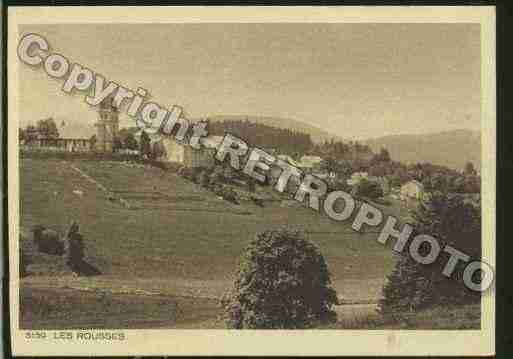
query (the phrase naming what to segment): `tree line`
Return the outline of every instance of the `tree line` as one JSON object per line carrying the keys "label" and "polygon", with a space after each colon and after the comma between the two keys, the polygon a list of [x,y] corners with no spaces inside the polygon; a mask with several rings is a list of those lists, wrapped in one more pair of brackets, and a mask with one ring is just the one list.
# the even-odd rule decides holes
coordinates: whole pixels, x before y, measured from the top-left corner
{"label": "tree line", "polygon": [[269,149],[279,149],[281,152],[294,154],[295,153],[304,153],[309,151],[313,145],[310,135],[299,131],[295,131],[288,129],[284,129],[266,125],[252,122],[247,119],[245,120],[227,120],[220,122],[209,122],[208,127],[208,131],[210,135],[222,135],[229,133],[245,140],[249,145]]}

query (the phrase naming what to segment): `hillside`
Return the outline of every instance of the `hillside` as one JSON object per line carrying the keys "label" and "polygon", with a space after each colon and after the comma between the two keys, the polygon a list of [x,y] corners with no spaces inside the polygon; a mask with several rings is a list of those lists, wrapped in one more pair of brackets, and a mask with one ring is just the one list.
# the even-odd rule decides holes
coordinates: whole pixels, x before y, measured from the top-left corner
{"label": "hillside", "polygon": [[332,139],[341,139],[339,136],[326,132],[318,128],[299,121],[290,119],[273,117],[257,116],[235,115],[214,115],[207,118],[211,121],[216,122],[230,120],[247,120],[251,122],[262,124],[279,128],[302,132],[310,135],[313,142],[317,143]]}
{"label": "hillside", "polygon": [[425,162],[430,162],[434,164],[443,165],[456,169],[463,169],[466,162],[470,161],[479,169],[481,165],[481,149],[480,132],[468,130],[455,130],[445,132],[423,135],[394,135],[382,137],[364,141],[375,152],[383,147],[387,149],[394,160],[406,163]]}
{"label": "hillside", "polygon": [[[231,285],[242,251],[258,232],[287,225],[304,231],[309,239],[318,245],[329,264],[333,285],[344,299],[356,303],[375,303],[380,295],[386,273],[392,270],[395,260],[391,250],[377,243],[374,231],[353,232],[349,223],[335,222],[306,208],[279,201],[269,201],[262,207],[246,200],[236,205],[220,199],[213,193],[169,171],[147,165],[126,162],[46,159],[25,157],[20,160],[20,228],[25,235],[21,242],[32,240],[30,229],[39,224],[64,234],[73,219],[79,223],[85,246],[85,260],[103,273],[96,277],[72,277],[61,262],[48,258],[35,258],[28,266],[29,275],[21,282],[21,325],[25,328],[97,328],[198,327],[213,328],[219,313],[218,300]],[[157,308],[163,301],[169,309],[169,315]],[[176,305],[181,310],[175,317],[172,311]],[[77,301],[81,302],[78,314]]]}
{"label": "hillside", "polygon": [[[138,277],[157,277],[224,281],[232,275],[241,251],[258,231],[288,225],[307,232],[310,239],[318,244],[330,262],[334,281],[353,279],[380,279],[391,269],[394,259],[389,250],[375,242],[375,233],[352,233],[348,223],[335,223],[326,216],[315,215],[308,209],[270,201],[261,207],[249,202],[237,206],[221,199],[214,194],[172,172],[145,165],[127,164],[123,162],[41,159],[23,158],[20,164],[20,186],[21,228],[28,230],[39,223],[63,234],[73,219],[79,222],[81,234],[85,237],[88,259],[105,275],[132,278],[135,272]],[[359,266],[367,261],[374,271],[367,271],[368,266]],[[80,190],[82,195],[74,194],[74,190]],[[373,289],[379,293],[380,285]],[[92,179],[100,185],[92,183]]]}

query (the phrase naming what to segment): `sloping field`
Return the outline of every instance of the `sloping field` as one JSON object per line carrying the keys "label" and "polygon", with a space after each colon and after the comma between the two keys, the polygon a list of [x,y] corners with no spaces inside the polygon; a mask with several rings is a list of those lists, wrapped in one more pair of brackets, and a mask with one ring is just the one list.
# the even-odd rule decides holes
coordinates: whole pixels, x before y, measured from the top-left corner
{"label": "sloping field", "polygon": [[[26,230],[36,224],[42,224],[64,232],[72,220],[78,220],[85,239],[89,256],[96,261],[104,273],[121,277],[174,277],[206,280],[229,278],[233,272],[242,249],[256,233],[265,229],[285,225],[293,226],[307,231],[310,239],[318,244],[328,260],[334,280],[383,278],[389,271],[393,263],[392,252],[376,242],[377,233],[358,234],[352,231],[349,223],[337,223],[308,209],[284,207],[274,204],[263,208],[249,204],[235,205],[219,199],[212,193],[171,173],[152,167],[133,167],[118,163],[105,163],[89,161],[75,162],[23,159],[21,163],[21,226]],[[128,201],[132,207],[126,208],[116,199],[109,199],[108,194],[87,181],[72,169],[72,165],[79,168],[111,191]],[[76,190],[82,191],[82,196],[75,194]]]}
{"label": "sloping field", "polygon": [[212,193],[172,173],[153,167],[111,162],[46,160],[25,158],[20,160],[21,222],[22,230],[29,239],[32,225],[41,224],[64,233],[72,220],[77,220],[85,240],[87,261],[102,271],[103,275],[89,279],[75,278],[53,278],[43,275],[26,277],[21,284],[34,289],[69,288],[105,291],[115,293],[125,289],[127,293],[152,293],[158,295],[193,297],[208,300],[218,298],[230,284],[241,252],[258,231],[285,225],[293,226],[306,231],[309,238],[317,244],[327,259],[335,287],[341,297],[350,302],[371,302],[377,300],[385,277],[393,267],[394,259],[391,251],[376,242],[377,233],[354,233],[348,223],[337,223],[308,209],[284,206],[277,202],[261,207],[248,203],[235,205],[218,198]]}

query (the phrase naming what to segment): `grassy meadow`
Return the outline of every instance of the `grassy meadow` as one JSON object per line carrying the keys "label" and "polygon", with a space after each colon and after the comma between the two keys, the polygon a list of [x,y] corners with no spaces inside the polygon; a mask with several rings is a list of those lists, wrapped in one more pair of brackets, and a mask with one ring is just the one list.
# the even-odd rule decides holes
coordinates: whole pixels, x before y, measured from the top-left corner
{"label": "grassy meadow", "polygon": [[[96,291],[115,293],[124,296],[137,293],[167,296],[178,303],[185,298],[217,300],[230,285],[242,250],[258,231],[285,225],[305,230],[309,239],[319,246],[328,263],[334,285],[340,297],[349,302],[371,303],[377,301],[385,277],[393,267],[394,259],[392,251],[376,242],[377,232],[357,233],[350,228],[351,222],[338,223],[309,209],[296,206],[285,206],[279,201],[266,203],[263,208],[248,202],[235,205],[221,199],[211,192],[168,171],[153,167],[119,162],[100,161],[21,158],[20,163],[20,192],[22,237],[31,238],[30,228],[38,223],[64,233],[72,220],[78,220],[85,242],[87,260],[99,269],[104,275],[91,278],[56,276],[42,272],[35,276],[30,276],[22,280],[22,297],[31,297],[30,291],[44,290],[73,289],[90,293]],[[187,306],[188,310],[201,311],[205,303],[201,302]],[[172,327],[177,325],[174,320],[165,322]],[[75,317],[71,317],[67,324],[72,326]],[[136,299],[128,296],[127,303]],[[217,309],[212,309],[212,320]]]}
{"label": "grassy meadow", "polygon": [[[306,208],[282,207],[278,202],[261,207],[248,203],[235,205],[218,198],[212,193],[172,173],[151,167],[129,167],[117,163],[42,161],[23,159],[21,163],[21,226],[27,233],[32,225],[39,224],[64,232],[72,220],[78,220],[85,239],[89,256],[96,261],[103,273],[121,277],[153,277],[201,279],[227,279],[232,275],[241,251],[257,232],[270,228],[286,225],[302,229],[319,247],[328,260],[334,280],[382,278],[393,266],[393,257],[389,250],[376,242],[377,233],[356,234],[350,227],[350,223],[337,223]],[[70,165],[74,165],[129,202],[132,208],[126,208],[80,176]],[[82,198],[72,192],[77,189],[84,192]]]}

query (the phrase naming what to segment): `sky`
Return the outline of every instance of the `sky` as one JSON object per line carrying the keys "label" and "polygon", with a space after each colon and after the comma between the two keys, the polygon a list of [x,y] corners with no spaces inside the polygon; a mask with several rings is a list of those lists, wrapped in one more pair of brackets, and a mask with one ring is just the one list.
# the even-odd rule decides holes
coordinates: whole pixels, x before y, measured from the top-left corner
{"label": "sky", "polygon": [[[113,81],[135,90],[139,86],[149,91],[152,100],[168,108],[179,104],[191,118],[197,118],[219,115],[246,115],[288,118],[307,123],[344,138],[363,139],[396,134],[423,134],[459,129],[480,130],[480,30],[477,24],[212,24],[86,24],[24,25],[19,28],[22,34],[34,32],[44,36],[50,45],[50,51],[62,54],[72,62],[77,62]],[[49,117],[55,118],[60,125],[64,120],[68,133],[71,128],[77,137],[88,136],[95,132],[93,125],[98,116],[96,110],[84,102],[85,93],[66,94],[61,91],[63,81],[50,78],[42,67],[36,68],[20,63],[18,72],[20,87],[19,101],[22,126]],[[122,113],[121,126],[130,126],[134,121]]]}

